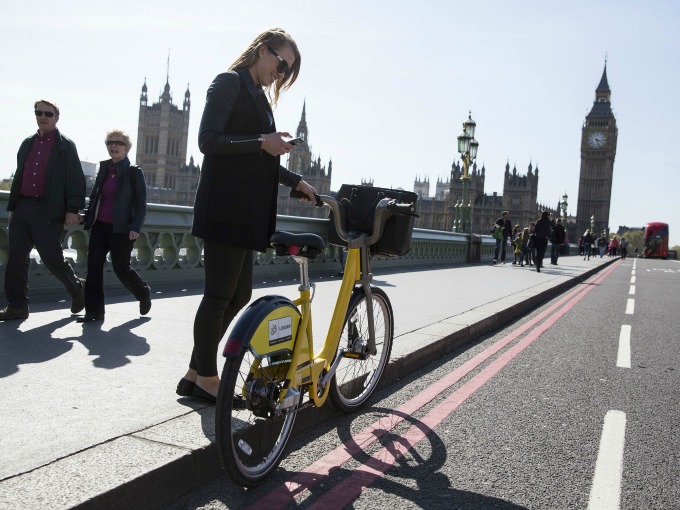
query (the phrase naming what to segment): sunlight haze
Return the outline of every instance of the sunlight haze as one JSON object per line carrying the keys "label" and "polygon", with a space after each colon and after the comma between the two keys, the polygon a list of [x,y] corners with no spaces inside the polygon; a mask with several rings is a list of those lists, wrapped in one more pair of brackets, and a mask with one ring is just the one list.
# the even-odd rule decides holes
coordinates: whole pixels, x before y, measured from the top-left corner
{"label": "sunlight haze", "polygon": [[278,130],[295,133],[305,101],[311,151],[325,165],[333,159],[332,189],[369,178],[376,186],[412,189],[415,178],[429,178],[432,194],[437,179],[447,180],[453,162],[459,160],[456,141],[470,110],[477,125],[478,165],[486,168],[485,193],[503,193],[503,176],[507,162],[524,175],[530,162],[539,169],[538,202],[555,207],[566,190],[569,214],[576,215],[580,160],[581,126],[591,108],[606,60],[612,106],[619,128],[609,224],[614,232],[621,225],[640,228],[649,220],[670,223],[670,246],[680,244],[678,125],[680,110],[675,88],[680,81],[679,47],[680,3],[672,1],[476,1],[345,1],[341,2],[117,1],[20,2],[0,0],[0,112],[0,178],[7,178],[15,171],[16,153],[22,140],[36,131],[33,102],[41,97],[54,100],[62,109],[58,129],[76,143],[81,160],[96,162],[108,158],[103,140],[109,127],[125,129],[136,143],[140,90],[146,78],[149,104],[158,101],[168,75],[174,104],[181,106],[187,86],[192,96],[187,158],[203,163],[196,139],[206,91],[214,76],[225,70],[259,31],[276,25],[295,37],[302,55],[300,78],[281,98],[275,116]]}

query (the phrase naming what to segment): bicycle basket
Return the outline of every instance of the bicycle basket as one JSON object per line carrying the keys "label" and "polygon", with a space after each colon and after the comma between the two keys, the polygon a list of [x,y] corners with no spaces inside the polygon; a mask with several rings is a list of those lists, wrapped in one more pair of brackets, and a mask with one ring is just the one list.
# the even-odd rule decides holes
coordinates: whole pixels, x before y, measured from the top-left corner
{"label": "bicycle basket", "polygon": [[[343,184],[337,194],[337,200],[341,203],[345,218],[346,230],[372,234],[375,210],[379,201],[384,198],[395,199],[400,203],[411,203],[415,206],[418,197],[416,193],[400,190],[380,188],[371,186]],[[381,238],[370,248],[372,255],[395,256],[401,256],[406,254],[410,249],[413,226],[415,220],[414,216],[392,216],[387,220]],[[335,228],[332,211],[328,237],[329,243],[342,246],[348,246],[338,235]]]}

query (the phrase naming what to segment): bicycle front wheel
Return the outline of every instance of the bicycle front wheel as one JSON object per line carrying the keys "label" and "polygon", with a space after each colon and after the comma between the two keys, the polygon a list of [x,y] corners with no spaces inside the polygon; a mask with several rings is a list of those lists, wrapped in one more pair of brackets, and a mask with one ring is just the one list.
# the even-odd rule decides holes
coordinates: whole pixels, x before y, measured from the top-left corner
{"label": "bicycle front wheel", "polygon": [[349,413],[364,405],[376,388],[389,360],[393,339],[393,311],[387,295],[380,289],[372,287],[373,318],[377,353],[373,354],[366,352],[369,337],[367,299],[363,289],[357,289],[351,298],[336,355],[343,357],[331,382],[329,395],[333,403],[340,409]]}
{"label": "bicycle front wheel", "polygon": [[240,355],[225,362],[218,398],[216,412],[216,441],[222,465],[236,483],[244,487],[256,486],[275,470],[282,458],[286,444],[292,432],[296,414],[297,404],[288,411],[282,411],[277,408],[278,398],[283,388],[287,364],[277,364],[269,365],[266,361],[255,357],[247,347]]}

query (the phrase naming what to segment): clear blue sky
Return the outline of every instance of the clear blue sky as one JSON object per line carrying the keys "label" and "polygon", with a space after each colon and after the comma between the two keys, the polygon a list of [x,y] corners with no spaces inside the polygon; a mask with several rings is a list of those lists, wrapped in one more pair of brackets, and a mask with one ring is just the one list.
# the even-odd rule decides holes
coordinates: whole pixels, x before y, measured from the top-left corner
{"label": "clear blue sky", "polygon": [[606,55],[613,107],[620,132],[615,164],[610,226],[640,226],[651,220],[671,223],[671,244],[680,244],[679,106],[677,86],[680,81],[680,1],[508,1],[504,0],[450,1],[241,1],[115,1],[23,2],[0,0],[0,162],[0,178],[13,173],[19,143],[36,129],[32,106],[39,97],[51,97],[61,106],[60,130],[76,142],[82,160],[98,161],[107,157],[103,141],[107,128],[120,127],[136,138],[140,89],[146,76],[150,100],[157,100],[166,81],[166,59],[170,49],[170,84],[175,104],[181,104],[188,83],[192,101],[188,153],[201,163],[196,136],[206,89],[214,76],[225,69],[259,31],[280,25],[294,36],[302,52],[302,74],[291,90],[284,94],[275,113],[278,129],[295,132],[305,99],[310,141],[314,155],[333,162],[333,187],[371,177],[377,186],[412,189],[414,178],[447,179],[452,162],[459,159],[455,143],[470,109],[477,124],[478,163],[486,166],[486,193],[501,192],[506,161],[524,174],[530,161],[539,168],[539,202],[555,204],[566,190],[571,214],[576,214],[582,124],[593,103]]}

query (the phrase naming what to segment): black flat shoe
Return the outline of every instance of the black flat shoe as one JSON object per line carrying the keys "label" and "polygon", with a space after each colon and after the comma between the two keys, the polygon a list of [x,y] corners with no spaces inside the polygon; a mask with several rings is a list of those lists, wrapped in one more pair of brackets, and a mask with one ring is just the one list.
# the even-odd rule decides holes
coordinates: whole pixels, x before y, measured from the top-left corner
{"label": "black flat shoe", "polygon": [[195,385],[192,391],[191,396],[203,399],[211,402],[216,404],[216,397],[201,388],[197,385]]}
{"label": "black flat shoe", "polygon": [[103,321],[106,315],[102,314],[86,314],[82,317],[79,317],[75,320],[79,323],[81,323],[93,321]]}
{"label": "black flat shoe", "polygon": [[195,383],[188,380],[184,378],[181,378],[177,385],[176,392],[178,395],[187,397],[192,395],[192,392],[195,386]]}
{"label": "black flat shoe", "polygon": [[28,318],[29,314],[28,308],[13,308],[8,306],[4,309],[0,311],[0,321],[13,320],[19,319],[23,320]]}

